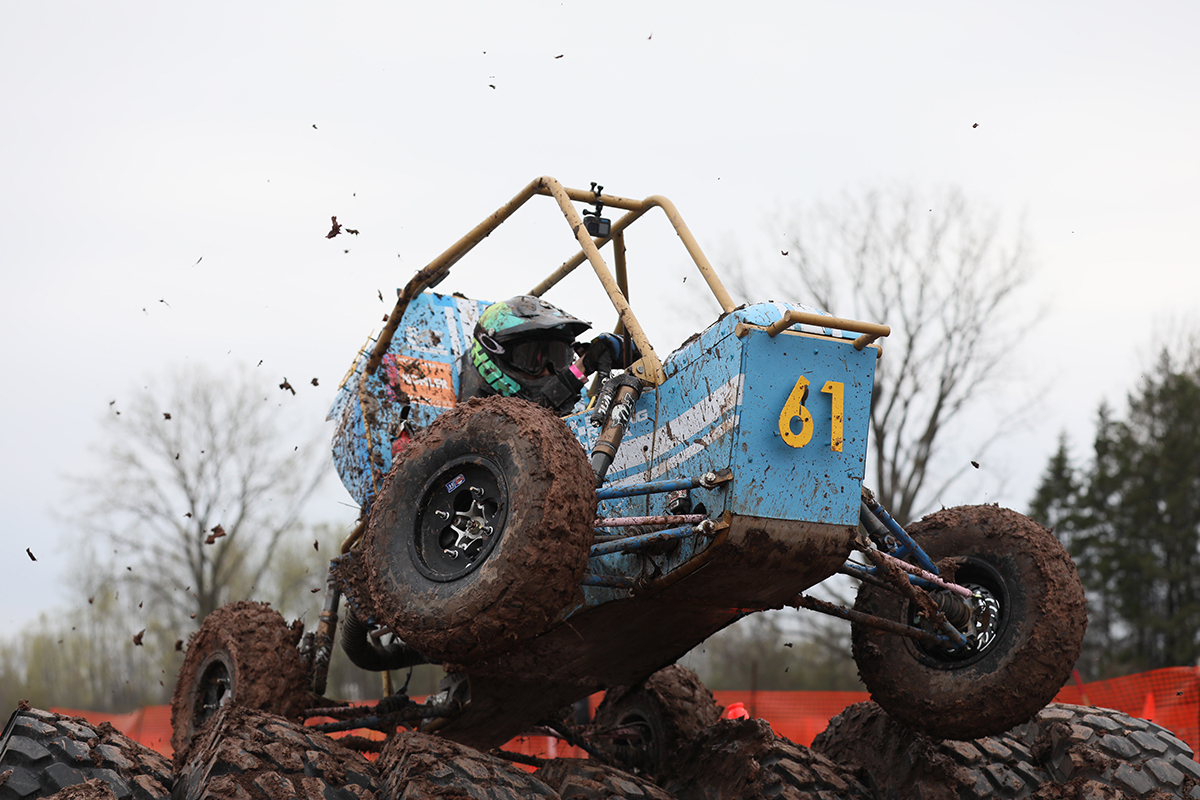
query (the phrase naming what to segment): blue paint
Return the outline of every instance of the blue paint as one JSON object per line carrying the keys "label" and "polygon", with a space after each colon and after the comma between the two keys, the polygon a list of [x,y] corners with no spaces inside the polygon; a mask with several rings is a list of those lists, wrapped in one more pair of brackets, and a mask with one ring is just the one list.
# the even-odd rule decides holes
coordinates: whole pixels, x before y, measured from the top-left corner
{"label": "blue paint", "polygon": [[[665,382],[643,392],[634,407],[627,431],[598,497],[600,517],[667,514],[665,492],[686,488],[711,520],[729,513],[775,519],[855,526],[864,467],[876,349],[854,350],[852,335],[799,324],[773,338],[762,329],[791,309],[813,310],[793,303],[754,304],[726,314],[663,360]],[[351,496],[367,510],[408,430],[419,431],[453,403],[459,381],[457,361],[470,339],[476,318],[488,303],[427,292],[412,300],[382,367],[365,382],[365,403],[357,390],[372,342],[359,355],[329,414],[337,423],[333,444],[334,462]],[[666,575],[700,555],[711,542],[689,531],[669,553],[622,552],[630,543],[593,550],[583,588],[585,606],[625,596],[632,581],[648,574]],[[816,426],[810,443],[801,448],[787,447],[779,433],[779,415],[800,374],[812,383],[807,404]],[[844,384],[844,443],[841,452],[830,450],[831,398],[820,390],[827,380]],[[582,402],[564,421],[589,453],[598,435]],[[726,468],[733,468],[733,480],[708,490],[699,485],[698,476]]]}
{"label": "blue paint", "polygon": [[591,546],[589,552],[589,557],[593,557],[613,553],[632,553],[652,545],[667,541],[698,535],[694,526],[683,527],[624,537],[620,539],[596,544]]}

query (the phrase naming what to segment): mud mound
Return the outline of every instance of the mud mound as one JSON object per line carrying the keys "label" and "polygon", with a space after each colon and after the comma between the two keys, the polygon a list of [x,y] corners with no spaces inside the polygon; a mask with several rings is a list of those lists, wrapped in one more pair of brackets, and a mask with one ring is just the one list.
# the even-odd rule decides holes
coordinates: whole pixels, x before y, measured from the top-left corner
{"label": "mud mound", "polygon": [[967,741],[940,741],[926,736],[892,719],[877,705],[867,701],[846,708],[813,743],[813,748],[857,773],[881,800],[956,800],[975,797],[1052,800],[1185,797],[1200,778],[1200,766],[1191,760],[1190,748],[1161,727],[1116,711],[1052,703],[1031,721],[1000,735]]}
{"label": "mud mound", "polygon": [[178,772],[172,798],[176,800],[246,800],[250,798],[287,798],[291,800],[375,800],[375,769],[361,755],[342,746],[327,736],[281,717],[257,710],[226,705],[201,729],[187,761]]}
{"label": "mud mound", "polygon": [[172,742],[176,767],[187,759],[189,745],[204,723],[223,705],[232,704],[297,719],[312,704],[309,692],[309,672],[297,649],[303,630],[299,622],[288,625],[279,613],[264,603],[239,601],[225,605],[208,615],[198,632],[191,637],[172,700]]}
{"label": "mud mound", "polygon": [[557,792],[561,800],[674,800],[671,795],[655,784],[634,775],[589,759],[556,758],[538,770],[536,776]]}
{"label": "mud mound", "polygon": [[388,800],[429,800],[436,798],[459,800],[525,800],[532,798],[558,800],[559,795],[538,778],[507,762],[474,749],[438,737],[416,732],[401,731],[390,737],[377,762],[381,780],[379,796]]}
{"label": "mud mound", "polygon": [[116,796],[113,792],[110,785],[99,779],[90,779],[83,783],[68,787],[50,796],[45,800],[116,800]]}
{"label": "mud mound", "polygon": [[672,765],[675,774],[661,784],[680,800],[717,800],[721,798],[752,798],[769,797],[784,800],[872,800],[872,795],[849,771],[823,756],[775,734],[763,719],[720,720],[703,732],[684,750]]}
{"label": "mud mound", "polygon": [[94,727],[84,720],[35,709],[17,711],[10,718],[0,741],[0,776],[7,775],[0,783],[0,800],[14,800],[47,797],[66,788],[82,784],[89,780],[101,780],[119,800],[161,800],[169,795],[172,785],[171,764],[166,758],[121,734],[106,723]]}
{"label": "mud mound", "polygon": [[639,685],[609,688],[596,712],[595,726],[607,749],[616,759],[629,768],[657,777],[664,773],[668,764],[676,759],[677,751],[688,744],[699,733],[719,720],[721,711],[712,694],[694,672],[678,665],[671,665],[655,673]]}

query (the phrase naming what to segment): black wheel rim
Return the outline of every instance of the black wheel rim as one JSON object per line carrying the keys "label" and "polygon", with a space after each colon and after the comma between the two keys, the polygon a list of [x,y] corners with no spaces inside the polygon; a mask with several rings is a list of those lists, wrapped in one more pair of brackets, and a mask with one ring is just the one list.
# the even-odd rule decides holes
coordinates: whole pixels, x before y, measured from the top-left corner
{"label": "black wheel rim", "polygon": [[652,722],[641,711],[631,710],[621,716],[616,726],[623,734],[616,743],[618,751],[625,762],[630,766],[651,771],[657,767],[658,760],[659,742]]}
{"label": "black wheel rim", "polygon": [[195,724],[196,728],[216,714],[220,708],[232,699],[235,687],[233,674],[225,660],[219,656],[211,659],[201,672],[195,697]]}
{"label": "black wheel rim", "polygon": [[450,461],[424,486],[420,497],[416,525],[410,541],[417,570],[430,580],[445,582],[457,580],[474,571],[486,561],[503,535],[508,509],[508,486],[502,471],[490,460],[481,456],[467,456]]}
{"label": "black wheel rim", "polygon": [[[971,665],[983,658],[994,648],[1004,635],[1008,624],[1010,595],[1003,577],[991,564],[976,558],[966,558],[956,567],[955,582],[971,590],[976,596],[967,602],[973,609],[972,624],[962,631],[967,644],[957,648],[934,646],[913,642],[919,659],[928,665],[944,669],[955,669]],[[909,607],[910,624],[919,625],[915,608]]]}

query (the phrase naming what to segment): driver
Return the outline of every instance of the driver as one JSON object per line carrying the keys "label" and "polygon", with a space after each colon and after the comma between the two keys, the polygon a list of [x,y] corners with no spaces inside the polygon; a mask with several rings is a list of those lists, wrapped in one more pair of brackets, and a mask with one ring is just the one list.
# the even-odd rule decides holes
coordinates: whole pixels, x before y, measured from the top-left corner
{"label": "driver", "polygon": [[518,397],[551,409],[561,416],[570,413],[580,398],[580,392],[588,375],[598,370],[607,373],[619,362],[623,341],[613,334],[601,334],[589,344],[575,343],[575,337],[590,328],[590,324],[571,315],[535,296],[521,295],[489,305],[480,316],[469,347],[460,360],[460,387],[457,399],[461,402],[472,397],[498,395]]}

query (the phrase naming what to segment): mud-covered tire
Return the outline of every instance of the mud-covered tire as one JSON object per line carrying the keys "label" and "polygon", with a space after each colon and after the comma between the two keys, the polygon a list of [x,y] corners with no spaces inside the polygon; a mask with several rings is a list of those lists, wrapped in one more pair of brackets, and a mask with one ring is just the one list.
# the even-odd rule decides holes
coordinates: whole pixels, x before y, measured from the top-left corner
{"label": "mud-covered tire", "polygon": [[255,797],[298,798],[305,800],[375,800],[376,770],[362,755],[343,746],[324,734],[285,718],[262,711],[234,706],[223,706],[202,728],[185,763],[177,771],[172,800],[242,800]]}
{"label": "mud-covered tire", "polygon": [[[601,745],[615,760],[628,769],[655,777],[660,777],[677,752],[703,730],[718,721],[721,711],[712,694],[694,672],[678,665],[671,665],[653,674],[639,685],[613,687],[608,690],[596,711],[594,726]],[[614,731],[631,730],[637,732],[633,738],[613,738]]]}
{"label": "mud-covered tire", "polygon": [[110,785],[99,779],[91,779],[82,783],[67,787],[49,796],[44,800],[118,800]]}
{"label": "mud-covered tire", "polygon": [[873,702],[853,704],[831,720],[827,729],[816,737],[811,748],[854,771],[880,800],[934,800],[983,797],[1002,799],[1080,797],[1124,799],[1186,797],[1200,777],[1200,768],[1187,745],[1160,726],[1113,710],[1058,704],[1047,706],[1035,718],[1004,733],[967,741],[932,739],[894,720]]}
{"label": "mud-covered tire", "polygon": [[97,778],[108,785],[118,800],[162,800],[169,796],[172,785],[172,768],[167,758],[121,734],[106,723],[94,726],[84,720],[35,709],[16,711],[9,719],[0,741],[0,800],[31,800],[50,796],[66,788]]}
{"label": "mud-covered tire", "polygon": [[870,701],[851,705],[831,720],[827,728],[813,740],[812,749],[854,772],[879,800],[943,800],[947,798],[1027,798],[1050,779],[1048,773],[1036,763],[1028,743],[1005,734],[968,741],[933,739],[899,722]]}
{"label": "mud-covered tire", "polygon": [[1085,786],[1090,782],[1119,789],[1122,798],[1149,798],[1160,792],[1170,797],[1200,797],[1200,765],[1193,760],[1193,750],[1163,726],[1115,710],[1065,704],[1053,704],[1040,712],[1033,722],[1016,728],[997,740],[1010,747],[1013,739],[1029,746],[1035,758],[1056,782],[1073,787]]}
{"label": "mud-covered tire", "polygon": [[[853,654],[860,676],[876,703],[908,725],[936,737],[966,739],[1000,733],[1030,718],[1054,697],[1068,677],[1080,651],[1086,620],[1084,593],[1072,560],[1051,532],[1023,515],[993,505],[944,509],[909,526],[908,531],[938,565],[945,577],[982,592],[998,604],[990,644],[958,656],[864,624],[852,625]],[[865,582],[860,588],[855,605],[856,611],[908,624],[915,616],[909,600],[899,593]]]}
{"label": "mud-covered tire", "polygon": [[313,701],[310,693],[311,671],[297,648],[303,632],[300,622],[288,625],[280,614],[264,603],[237,601],[211,612],[190,640],[173,695],[171,715],[173,732],[171,741],[177,766],[187,755],[188,747],[205,721],[213,717],[220,708],[230,704],[261,710],[291,718],[300,718]]}
{"label": "mud-covered tire", "polygon": [[433,800],[437,798],[487,798],[491,800],[520,800],[533,799],[558,800],[559,795],[535,776],[505,761],[469,747],[436,736],[410,731],[400,731],[389,738],[377,761],[380,778],[379,797],[383,800]]}
{"label": "mud-covered tire", "polygon": [[775,733],[766,721],[759,719],[721,720],[706,729],[678,754],[673,772],[659,783],[679,800],[710,800],[714,798],[778,798],[782,800],[875,800],[863,784],[846,768],[818,753],[797,745]]}
{"label": "mud-covered tire", "polygon": [[536,771],[536,776],[558,793],[561,800],[675,800],[672,796],[656,784],[646,779],[590,759],[554,758]]}
{"label": "mud-covered tire", "polygon": [[[594,478],[584,451],[565,424],[547,410],[515,398],[493,397],[471,400],[442,414],[400,452],[372,509],[362,552],[375,619],[391,627],[406,643],[432,660],[466,665],[540,633],[581,594],[579,584],[586,566],[596,507]],[[461,539],[452,527],[473,534]]]}

